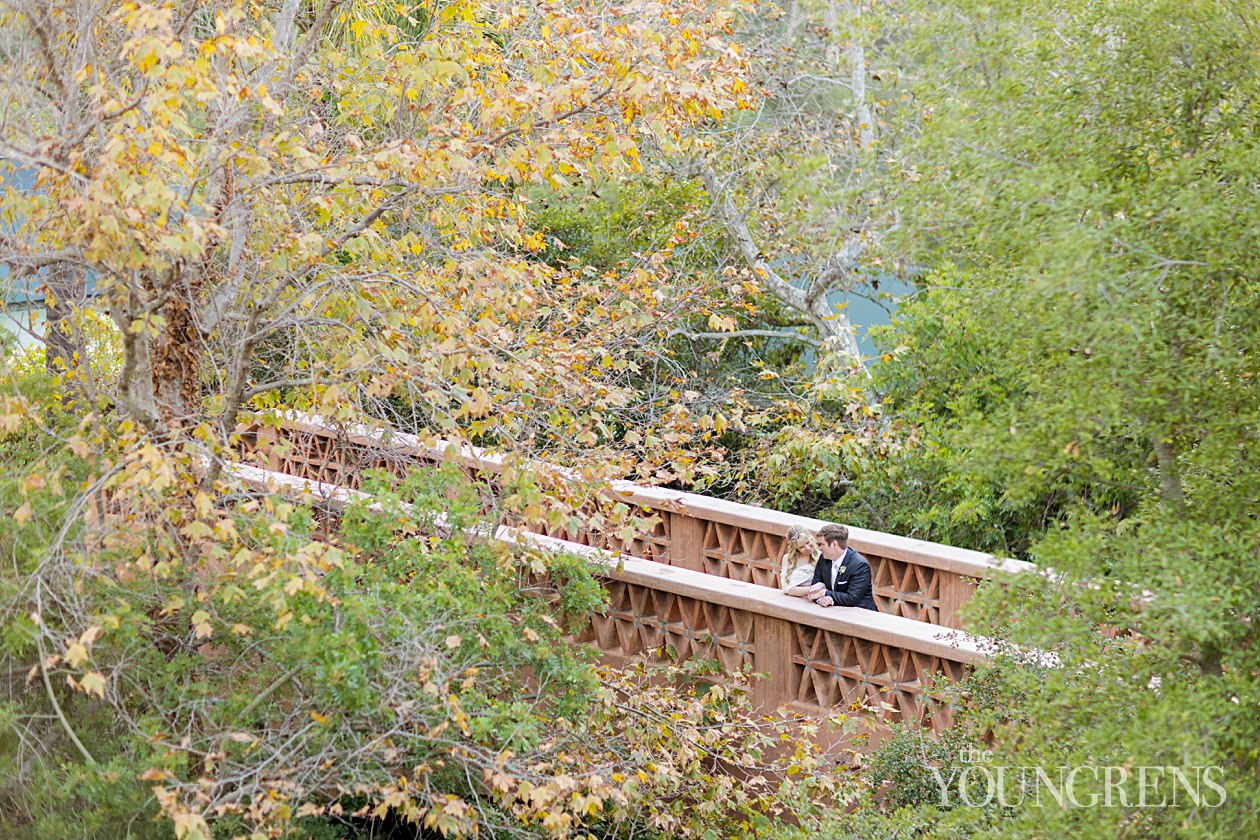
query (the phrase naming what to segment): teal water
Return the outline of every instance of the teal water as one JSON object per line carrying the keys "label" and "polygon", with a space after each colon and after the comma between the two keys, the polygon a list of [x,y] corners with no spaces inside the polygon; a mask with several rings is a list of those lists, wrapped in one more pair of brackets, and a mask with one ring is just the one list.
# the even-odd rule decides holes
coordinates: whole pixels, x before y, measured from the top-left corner
{"label": "teal water", "polygon": [[901,299],[913,294],[918,289],[913,283],[890,277],[880,277],[877,288],[864,287],[849,293],[837,291],[829,294],[828,299],[833,306],[842,307],[855,327],[859,348],[864,357],[875,358],[879,351],[870,334],[871,328],[889,324]]}

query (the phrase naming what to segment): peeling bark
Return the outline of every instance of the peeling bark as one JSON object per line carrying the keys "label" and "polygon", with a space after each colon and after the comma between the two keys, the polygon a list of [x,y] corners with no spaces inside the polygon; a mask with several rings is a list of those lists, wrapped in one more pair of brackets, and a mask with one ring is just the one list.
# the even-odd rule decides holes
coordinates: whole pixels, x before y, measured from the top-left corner
{"label": "peeling bark", "polygon": [[194,421],[199,413],[201,336],[196,327],[187,297],[176,293],[163,309],[166,322],[162,332],[153,343],[151,372],[153,379],[153,391],[161,417],[169,426],[182,426]]}

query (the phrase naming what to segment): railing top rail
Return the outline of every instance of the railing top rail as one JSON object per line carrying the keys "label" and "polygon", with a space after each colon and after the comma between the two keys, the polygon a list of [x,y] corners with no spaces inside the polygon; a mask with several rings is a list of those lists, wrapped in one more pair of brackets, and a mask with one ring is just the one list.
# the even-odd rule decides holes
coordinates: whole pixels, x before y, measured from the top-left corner
{"label": "railing top rail", "polygon": [[[794,524],[815,531],[827,523],[822,520],[794,515],[697,494],[638,484],[623,480],[613,480],[609,488],[619,499],[651,509],[672,512],[782,536]],[[976,578],[985,578],[996,572],[1035,573],[1042,571],[1034,564],[943,544],[850,526],[850,545],[859,551]],[[354,443],[388,449],[423,459],[450,459],[467,466],[495,471],[507,463],[503,456],[480,448],[441,441],[429,446],[415,435],[394,431],[374,430],[364,425],[332,426],[319,416],[290,413],[284,422],[291,428],[313,434],[337,434]],[[537,461],[539,466],[561,475],[570,474],[570,469]]]}
{"label": "railing top rail", "polygon": [[[601,564],[607,577],[804,625],[959,662],[971,664],[988,661],[995,646],[987,639],[897,616],[855,608],[823,608],[769,588],[648,561],[500,525],[495,531],[494,538],[547,550],[582,554]],[[357,499],[371,499],[365,493],[248,465],[228,464],[228,472],[250,486],[294,494],[307,494],[341,507]]]}

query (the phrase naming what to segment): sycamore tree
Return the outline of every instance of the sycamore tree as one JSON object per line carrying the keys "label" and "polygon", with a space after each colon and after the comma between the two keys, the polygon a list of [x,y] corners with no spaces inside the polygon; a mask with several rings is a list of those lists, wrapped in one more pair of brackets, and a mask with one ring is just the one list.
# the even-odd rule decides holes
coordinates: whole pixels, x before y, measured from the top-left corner
{"label": "sycamore tree", "polygon": [[[7,352],[2,417],[5,570],[0,578],[5,666],[0,806],[6,836],[113,836],[117,832],[195,837],[382,830],[394,821],[454,835],[494,830],[523,836],[652,830],[672,834],[743,830],[817,783],[779,785],[762,755],[766,732],[747,718],[739,693],[657,691],[594,672],[569,636],[602,596],[585,562],[498,549],[477,539],[485,499],[458,476],[417,478],[401,492],[382,480],[386,514],[333,513],[235,483],[227,471],[239,425],[300,408],[343,420],[385,416],[422,434],[489,445],[513,459],[540,452],[573,468],[564,481],[508,468],[494,513],[603,527],[581,482],[628,469],[686,472],[728,419],[696,410],[641,373],[677,319],[709,306],[730,306],[756,287],[678,276],[669,257],[696,235],[681,224],[636,262],[600,271],[546,260],[551,242],[525,223],[530,196],[638,174],[641,147],[685,151],[693,127],[749,105],[742,53],[729,36],[738,10],[695,2],[567,4],[194,0],[149,3],[15,0],[0,3],[0,158],[34,176],[33,186],[5,180],[0,256],[13,277],[46,287],[57,350],[49,367]],[[788,754],[797,771],[814,769],[813,756]],[[730,766],[760,781],[735,786]],[[623,508],[610,523],[634,527]]]}
{"label": "sycamore tree", "polygon": [[[751,405],[743,416],[749,433],[729,441],[731,452],[723,492],[808,513],[828,506],[852,484],[863,485],[875,460],[914,441],[887,421],[858,344],[855,324],[838,296],[888,299],[886,279],[906,272],[906,262],[887,246],[898,226],[899,154],[909,120],[896,45],[904,35],[898,5],[799,0],[744,24],[738,34],[747,47],[751,83],[760,95],[754,108],[703,128],[702,136],[685,159],[668,158],[660,164],[670,176],[690,179],[703,192],[703,213],[724,235],[726,269],[750,275],[762,289],[755,310],[733,313],[732,335],[697,335],[696,348],[754,369],[761,379],[746,389]],[[724,375],[720,364],[713,367],[716,380]]]}
{"label": "sycamore tree", "polygon": [[738,74],[744,59],[727,34],[733,11],[651,4],[600,7],[341,3],[6,4],[6,111],[0,155],[38,174],[34,190],[5,192],[5,262],[18,274],[70,266],[77,278],[91,273],[103,308],[122,334],[122,371],[116,383],[76,382],[89,372],[72,368],[66,377],[155,439],[198,438],[213,457],[252,401],[296,403],[328,411],[394,397],[415,409],[417,427],[484,437],[506,448],[547,443],[577,449],[615,438],[638,396],[625,388],[631,353],[704,290],[684,287],[660,294],[669,277],[660,257],[612,276],[573,275],[532,259],[549,245],[521,224],[530,183],[563,190],[594,175],[634,174],[642,141],[676,147],[689,125],[747,105]]}
{"label": "sycamore tree", "polygon": [[740,115],[706,134],[707,144],[680,171],[700,181],[711,200],[714,215],[725,228],[738,258],[757,273],[769,294],[816,334],[856,372],[865,372],[850,317],[829,298],[840,292],[878,296],[879,280],[902,267],[879,247],[897,227],[897,210],[891,200],[898,182],[888,177],[889,162],[896,159],[902,136],[895,117],[902,97],[900,71],[891,46],[899,36],[896,6],[874,8],[859,2],[795,0],[774,16],[744,28],[754,80],[762,96],[755,113]]}

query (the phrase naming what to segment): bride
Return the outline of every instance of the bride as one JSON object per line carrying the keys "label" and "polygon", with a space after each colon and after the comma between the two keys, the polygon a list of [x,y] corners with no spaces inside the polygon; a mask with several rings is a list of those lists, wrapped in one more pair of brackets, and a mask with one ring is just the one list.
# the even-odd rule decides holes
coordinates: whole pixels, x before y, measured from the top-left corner
{"label": "bride", "polygon": [[779,581],[781,589],[785,594],[802,597],[806,596],[810,589],[819,552],[813,534],[798,525],[792,525],[787,531],[785,543],[785,552],[780,562]]}

